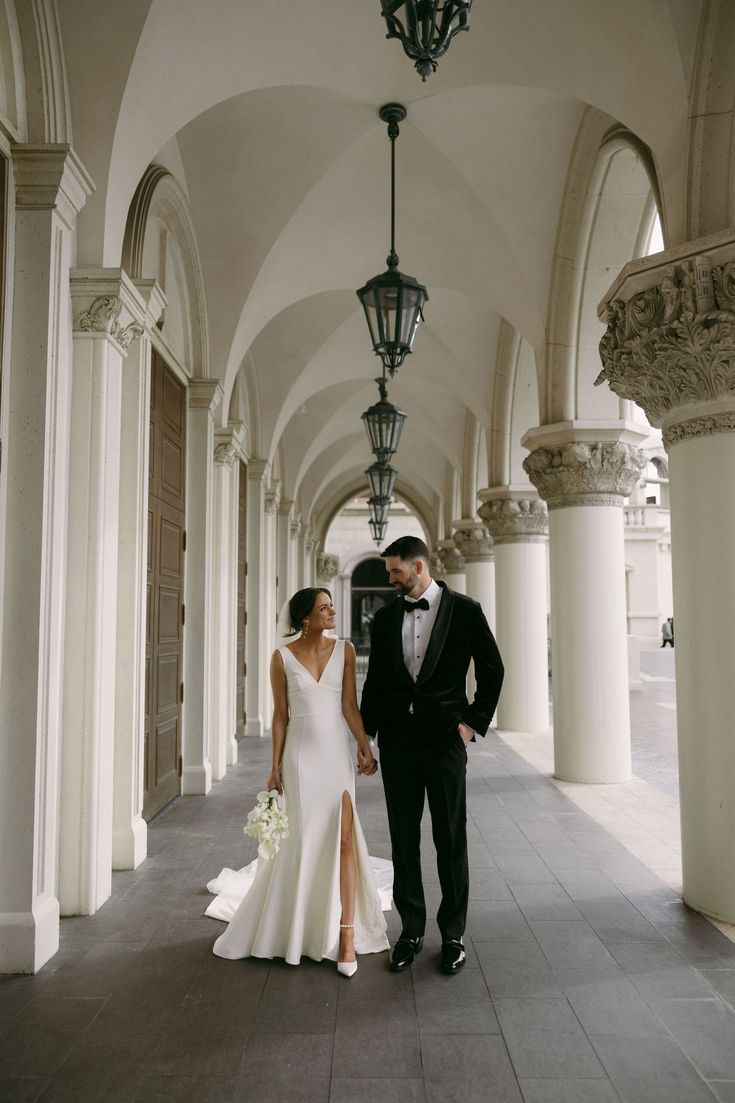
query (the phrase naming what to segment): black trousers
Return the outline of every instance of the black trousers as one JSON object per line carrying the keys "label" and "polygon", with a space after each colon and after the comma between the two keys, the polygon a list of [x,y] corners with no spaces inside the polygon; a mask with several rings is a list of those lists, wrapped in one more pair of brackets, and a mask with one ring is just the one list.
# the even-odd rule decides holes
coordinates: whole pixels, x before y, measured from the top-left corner
{"label": "black trousers", "polygon": [[466,830],[466,775],[467,753],[459,732],[446,750],[436,755],[422,753],[420,735],[411,731],[404,737],[397,737],[380,744],[380,766],[386,798],[394,869],[393,899],[402,921],[403,932],[410,937],[422,936],[425,930],[426,911],[421,868],[421,822],[425,799],[428,799],[442,898],[436,919],[443,939],[461,938],[465,930],[469,885]]}

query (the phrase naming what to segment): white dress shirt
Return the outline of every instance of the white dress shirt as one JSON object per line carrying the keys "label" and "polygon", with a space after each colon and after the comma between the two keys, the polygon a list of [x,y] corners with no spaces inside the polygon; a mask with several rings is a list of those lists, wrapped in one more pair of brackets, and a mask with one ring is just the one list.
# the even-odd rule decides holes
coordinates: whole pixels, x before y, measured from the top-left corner
{"label": "white dress shirt", "polygon": [[[415,682],[418,678],[429,643],[442,596],[442,590],[433,579],[421,597],[429,601],[429,610],[419,609],[413,612],[403,612],[402,637],[404,663]],[[406,596],[405,601],[410,604],[414,599]]]}

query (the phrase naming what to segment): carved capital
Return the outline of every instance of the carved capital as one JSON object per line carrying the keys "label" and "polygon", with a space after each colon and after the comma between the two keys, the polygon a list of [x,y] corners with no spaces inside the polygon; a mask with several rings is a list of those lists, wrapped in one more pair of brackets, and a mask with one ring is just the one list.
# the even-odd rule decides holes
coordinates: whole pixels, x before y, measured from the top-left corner
{"label": "carved capital", "polygon": [[15,187],[16,209],[26,211],[55,210],[69,228],[73,226],[78,213],[83,207],[87,198],[96,188],[82,163],[68,144],[44,145],[20,144],[13,147],[12,153]]}
{"label": "carved capital", "polygon": [[430,552],[430,572],[433,579],[440,579],[444,578],[445,570],[443,562],[438,552]]}
{"label": "carved capital", "polygon": [[491,533],[496,544],[543,542],[546,538],[548,531],[548,513],[546,503],[538,499],[523,498],[519,499],[496,499],[485,502],[478,511]]}
{"label": "carved capital", "polygon": [[[712,244],[711,255],[693,253],[678,260],[672,252],[672,264],[655,266],[647,272],[628,265],[599,312],[608,325],[599,345],[603,367],[595,384],[607,383],[616,395],[639,403],[652,424],[663,428],[666,447],[698,435],[734,431],[733,419],[721,415],[735,412],[735,260],[716,263],[724,247],[704,241],[700,245]],[[672,432],[672,427],[686,421],[688,428]]]}
{"label": "carved capital", "polygon": [[113,340],[121,352],[126,353],[132,341],[143,335],[147,308],[144,299],[127,275],[120,269],[90,268],[71,268],[70,275],[70,289],[72,301],[74,334],[76,340],[94,338],[102,336]]}
{"label": "carved capital", "polygon": [[462,557],[466,563],[479,562],[493,559],[493,540],[484,525],[478,522],[469,522],[465,524],[460,522],[461,526],[455,530],[453,537],[454,542]]}
{"label": "carved capital", "polygon": [[76,331],[106,333],[115,339],[125,352],[133,341],[144,333],[143,326],[139,323],[134,321],[124,326],[120,321],[123,303],[119,297],[106,295],[95,298],[89,308],[78,315],[75,326]]}
{"label": "carved capital", "polygon": [[644,454],[631,444],[619,442],[575,442],[552,448],[538,448],[524,460],[523,466],[530,480],[550,509],[582,505],[622,506],[624,497],[628,496],[640,478],[646,462]]}
{"label": "carved capital", "polygon": [[232,439],[216,439],[214,451],[214,461],[219,464],[231,467],[237,458],[238,453]]}
{"label": "carved capital", "polygon": [[330,582],[333,578],[339,574],[340,562],[339,557],[335,555],[324,553],[318,553],[316,561],[316,572],[318,581],[325,584]]}
{"label": "carved capital", "polygon": [[442,564],[445,574],[460,573],[465,570],[465,562],[459,549],[452,540],[439,541],[437,549],[437,555]]}
{"label": "carved capital", "polygon": [[276,485],[266,488],[264,499],[264,509],[266,514],[273,515],[277,512],[280,500],[280,485]]}

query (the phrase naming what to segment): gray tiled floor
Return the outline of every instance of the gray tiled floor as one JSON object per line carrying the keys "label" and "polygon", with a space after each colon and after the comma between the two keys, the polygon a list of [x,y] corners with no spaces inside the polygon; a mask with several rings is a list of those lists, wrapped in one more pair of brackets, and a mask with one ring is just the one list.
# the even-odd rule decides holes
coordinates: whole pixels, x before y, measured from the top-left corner
{"label": "gray tiled floor", "polygon": [[[268,741],[244,744],[240,763],[207,797],[179,800],[150,827],[150,857],[137,871],[114,875],[114,896],[96,916],[63,920],[61,952],[35,977],[0,977],[0,1098],[5,1102],[131,1103],[436,1103],[613,1103],[696,1103],[707,1100],[735,1103],[735,945],[698,915],[492,733],[470,756],[469,792],[472,887],[468,927],[468,965],[456,979],[437,971],[438,935],[431,924],[424,952],[406,975],[389,974],[384,955],[364,956],[353,980],[340,979],[332,963],[226,962],[210,954],[220,924],[203,917],[207,880],[224,865],[243,865],[255,851],[240,826],[267,769]],[[658,708],[655,728],[635,745],[655,785],[676,782],[671,756],[672,709]],[[359,782],[358,807],[372,853],[388,857],[389,846],[379,781]],[[673,695],[670,682],[655,682],[633,700],[634,725],[645,724],[658,696]],[[427,824],[426,885],[431,909],[439,903]],[[650,663],[672,665],[667,651]],[[398,918],[390,913],[390,934],[397,934]]]}

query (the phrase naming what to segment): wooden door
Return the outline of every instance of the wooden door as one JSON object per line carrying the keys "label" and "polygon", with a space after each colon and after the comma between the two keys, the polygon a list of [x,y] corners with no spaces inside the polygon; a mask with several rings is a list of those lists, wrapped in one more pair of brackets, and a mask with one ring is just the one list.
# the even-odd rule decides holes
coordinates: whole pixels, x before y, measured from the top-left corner
{"label": "wooden door", "polygon": [[181,792],[181,732],[183,689],[183,641],[184,605],[186,389],[166,366],[161,357],[154,352],[152,358],[149,479],[147,621],[144,819],[150,819]]}
{"label": "wooden door", "polygon": [[239,461],[238,535],[237,570],[237,624],[236,679],[236,723],[237,740],[243,739],[245,732],[245,680],[246,676],[245,639],[247,615],[246,610],[246,576],[247,572],[246,551],[246,514],[247,492],[247,469],[245,464]]}

